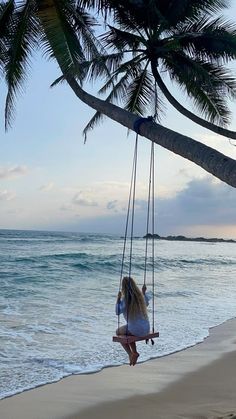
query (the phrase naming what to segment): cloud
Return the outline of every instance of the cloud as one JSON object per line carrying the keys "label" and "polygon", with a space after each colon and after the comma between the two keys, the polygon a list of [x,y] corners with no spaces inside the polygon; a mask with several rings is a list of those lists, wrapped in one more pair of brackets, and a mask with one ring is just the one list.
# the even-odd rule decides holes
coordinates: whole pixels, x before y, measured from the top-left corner
{"label": "cloud", "polygon": [[111,200],[113,201],[108,201],[106,205],[106,209],[110,211],[110,212],[117,213],[123,213],[127,211],[126,204],[127,206],[127,202],[125,202],[122,200]]}
{"label": "cloud", "polygon": [[0,179],[7,179],[17,177],[28,174],[28,170],[26,166],[22,165],[17,165],[19,166],[7,167],[0,167]]}
{"label": "cloud", "polygon": [[117,206],[118,202],[117,200],[112,200],[114,201],[109,201],[107,204],[106,208],[109,210],[117,210]]}
{"label": "cloud", "polygon": [[59,209],[62,211],[73,211],[74,207],[72,205],[68,204],[63,204]]}
{"label": "cloud", "polygon": [[214,178],[207,177],[203,179],[195,179],[190,181],[183,190],[177,193],[175,197],[169,199],[161,200],[157,203],[159,216],[163,223],[170,225],[168,226],[178,225],[182,226],[193,225],[228,225],[236,223],[236,193],[235,189],[223,183],[215,182]]}
{"label": "cloud", "polygon": [[3,201],[9,201],[15,198],[15,194],[7,190],[0,190],[0,200]]}
{"label": "cloud", "polygon": [[98,206],[98,202],[94,201],[95,200],[89,199],[91,198],[87,196],[81,191],[74,196],[72,202],[76,205],[88,207],[93,207]]}
{"label": "cloud", "polygon": [[54,186],[54,182],[49,182],[48,184],[42,185],[39,189],[41,190],[39,191],[46,192],[50,191],[52,190]]}
{"label": "cloud", "polygon": [[[235,234],[236,216],[236,193],[235,189],[221,182],[216,182],[215,178],[211,177],[204,177],[206,178],[193,179],[188,182],[184,189],[177,191],[175,196],[169,197],[158,197],[155,201],[155,231],[162,235],[175,234],[216,236],[221,237],[225,236],[229,237]],[[117,211],[120,204],[118,200],[112,200],[107,203],[107,209],[109,212],[105,215],[87,218],[83,217],[80,225],[81,231],[106,232],[123,234],[125,219],[125,214]],[[136,199],[135,212],[135,230],[134,234],[142,236],[146,233],[147,203],[145,200]]]}
{"label": "cloud", "polygon": [[[97,182],[90,186],[91,187],[86,187],[77,191],[71,199],[72,204],[83,207],[96,207],[96,216],[106,215],[109,211],[109,215],[112,213],[119,213],[123,214],[127,210],[129,191],[129,187],[128,183],[122,182],[117,182],[107,181],[105,182]],[[146,197],[147,193],[145,186],[142,182],[136,186],[139,192],[139,197]],[[74,192],[73,189],[66,189],[68,193]],[[92,216],[92,209],[89,215]]]}
{"label": "cloud", "polygon": [[212,133],[200,133],[202,134],[197,133],[196,138],[201,142],[213,148],[215,148],[219,151],[232,158],[236,158],[236,147],[234,147],[235,143],[234,139],[231,141],[227,138],[223,137],[223,136]]}
{"label": "cloud", "polygon": [[129,190],[129,183],[125,182],[111,181],[106,181],[104,182],[97,182],[94,184],[98,186],[98,187],[103,189],[106,190],[108,189],[109,190],[119,189],[124,190],[122,189]]}
{"label": "cloud", "polygon": [[[215,236],[224,237],[224,234],[228,236],[231,228],[232,235],[235,235],[236,217],[236,193],[235,189],[221,182],[210,176],[205,177],[187,179],[185,186],[170,195],[163,195],[158,188],[155,200],[155,231],[162,235],[174,234]],[[100,183],[100,188],[87,188],[76,193],[70,202],[59,209],[73,212],[79,208],[80,214],[80,229],[84,231],[103,232],[117,233],[122,235],[126,217],[128,203],[123,194],[115,193],[112,189],[109,193],[105,193]],[[135,211],[134,234],[142,236],[146,234],[147,214],[147,201],[145,195],[145,199],[137,197],[135,205]],[[150,216],[149,223],[151,223],[151,213]]]}

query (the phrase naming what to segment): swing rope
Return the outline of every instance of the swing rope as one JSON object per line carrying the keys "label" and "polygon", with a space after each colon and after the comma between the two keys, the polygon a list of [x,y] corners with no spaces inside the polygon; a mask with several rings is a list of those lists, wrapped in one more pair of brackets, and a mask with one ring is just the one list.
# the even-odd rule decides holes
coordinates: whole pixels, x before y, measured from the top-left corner
{"label": "swing rope", "polygon": [[[147,264],[148,246],[148,236],[149,230],[150,212],[150,204],[152,180],[152,174],[153,156],[153,147],[151,149],[151,154],[149,172],[149,178],[148,195],[147,214],[146,227],[146,231],[145,250],[145,255],[144,274],[144,278],[143,282],[145,286],[146,284],[147,268]],[[152,145],[153,146],[153,142]]]}
{"label": "swing rope", "polygon": [[[154,265],[155,259],[154,235],[155,227],[154,219],[155,221],[154,213],[155,207],[154,209],[155,199],[155,187],[154,182],[155,172],[154,161],[155,163],[154,148],[154,142],[152,142],[151,147],[150,161],[149,172],[149,177],[148,198],[147,213],[146,234],[145,253],[144,276],[144,285],[146,285],[147,269],[148,249],[149,233],[150,211],[150,206],[151,208],[152,217],[151,222],[151,230],[152,236],[151,249],[152,247],[151,254],[152,276],[152,296],[153,294],[152,303],[152,331],[154,334],[155,316],[154,295],[155,277],[154,279],[155,273]],[[152,345],[155,342],[151,339]]]}
{"label": "swing rope", "polygon": [[[121,291],[121,287],[123,275],[124,267],[124,262],[126,250],[128,230],[129,224],[130,210],[131,212],[131,226],[130,241],[129,264],[129,278],[131,277],[132,263],[133,243],[134,221],[134,211],[135,207],[136,187],[137,167],[138,151],[138,137],[141,123],[152,121],[153,120],[152,116],[147,118],[139,118],[135,121],[134,125],[134,129],[136,132],[136,138],[135,142],[133,162],[129,195],[124,240],[122,258],[120,278],[119,288],[119,292]],[[147,215],[146,232],[145,255],[144,276],[143,285],[146,285],[147,267],[148,243],[148,237],[150,218],[150,205],[152,210],[152,291],[153,295],[152,308],[152,330],[154,334],[154,311],[155,313],[154,306],[154,142],[151,142],[151,149],[149,175],[148,200]],[[118,314],[118,329],[120,326],[120,314]],[[128,313],[129,311],[127,306],[127,326],[128,324]],[[126,337],[128,331],[126,329]],[[154,344],[153,339],[151,344]]]}
{"label": "swing rope", "polygon": [[154,146],[154,142],[152,142],[152,149],[151,147],[152,153],[151,152],[152,158],[151,156],[152,164],[152,297],[153,295],[152,302],[152,330],[154,334],[155,323],[154,319],[155,313],[155,297],[154,299],[155,293],[155,243],[154,235],[155,229],[155,185],[154,181],[155,177],[155,165]]}
{"label": "swing rope", "polygon": [[[124,266],[124,262],[126,250],[128,231],[131,202],[131,196],[132,198],[132,218],[134,218],[134,209],[135,191],[133,191],[134,187],[134,181],[136,182],[137,161],[138,141],[138,133],[136,136],[134,152],[133,163],[131,178],[130,189],[129,193],[128,206],[127,213],[125,230],[124,241],[122,256],[121,270],[120,277],[119,292],[121,289],[121,284],[123,276]],[[130,252],[129,273],[130,275],[131,273],[131,269],[132,249]],[[131,238],[133,241],[132,235],[131,233]],[[133,219],[132,221],[132,227],[133,225]]]}
{"label": "swing rope", "polygon": [[[121,271],[120,275],[119,292],[121,291],[121,287],[123,275],[124,267],[124,262],[126,250],[128,230],[131,205],[132,205],[131,222],[131,231],[130,244],[129,267],[129,278],[131,275],[132,261],[133,239],[134,216],[135,197],[136,191],[136,180],[137,168],[138,146],[138,134],[137,132],[136,137],[134,151],[132,171],[128,203],[125,231],[123,250],[122,256]],[[118,314],[118,330],[120,326],[120,314]],[[128,321],[128,310],[127,312],[127,323]],[[132,197],[132,201],[131,203],[131,199]]]}
{"label": "swing rope", "polygon": [[134,168],[133,185],[132,204],[131,224],[130,246],[129,266],[129,277],[131,277],[132,261],[133,242],[134,222],[134,212],[135,206],[136,190],[136,186],[137,168],[137,164],[138,152],[137,154],[138,148],[138,134],[136,134],[135,152],[134,163]]}

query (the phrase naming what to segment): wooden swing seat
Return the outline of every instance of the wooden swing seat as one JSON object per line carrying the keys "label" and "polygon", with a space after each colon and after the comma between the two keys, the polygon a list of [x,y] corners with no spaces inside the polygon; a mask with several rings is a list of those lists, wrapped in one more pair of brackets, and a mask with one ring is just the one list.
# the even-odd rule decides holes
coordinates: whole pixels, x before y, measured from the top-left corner
{"label": "wooden swing seat", "polygon": [[117,342],[121,343],[128,344],[138,341],[153,339],[159,337],[159,332],[154,332],[156,333],[151,333],[147,335],[143,336],[124,335],[119,335],[113,336],[113,342]]}

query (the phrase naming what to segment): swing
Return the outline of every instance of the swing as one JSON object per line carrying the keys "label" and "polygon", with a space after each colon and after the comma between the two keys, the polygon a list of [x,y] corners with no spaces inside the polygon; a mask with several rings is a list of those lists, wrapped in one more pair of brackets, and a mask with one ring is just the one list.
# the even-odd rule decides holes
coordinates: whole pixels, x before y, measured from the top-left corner
{"label": "swing", "polygon": [[[153,295],[152,302],[152,332],[144,336],[124,335],[117,335],[112,338],[113,342],[117,342],[125,344],[129,344],[135,342],[145,340],[147,344],[150,339],[153,346],[154,342],[153,339],[159,337],[159,332],[154,332],[154,141],[151,144],[150,164],[149,179],[148,198],[147,215],[145,254],[144,277],[143,285],[146,286],[147,263],[148,245],[149,220],[150,216],[150,201],[152,205],[152,291]],[[129,267],[129,272],[128,277],[131,277],[132,260],[133,240],[134,213],[136,186],[137,158],[139,128],[143,122],[152,120],[152,117],[146,118],[139,118],[135,121],[134,128],[136,132],[136,137],[133,161],[133,164],[129,196],[125,232],[123,250],[120,279],[119,292],[121,289],[121,284],[123,276],[124,262],[127,238],[131,201],[132,199],[131,227],[130,244]],[[120,314],[118,314],[118,330],[120,326]],[[127,318],[128,316],[128,306],[127,308]],[[128,324],[128,317],[127,322]]]}

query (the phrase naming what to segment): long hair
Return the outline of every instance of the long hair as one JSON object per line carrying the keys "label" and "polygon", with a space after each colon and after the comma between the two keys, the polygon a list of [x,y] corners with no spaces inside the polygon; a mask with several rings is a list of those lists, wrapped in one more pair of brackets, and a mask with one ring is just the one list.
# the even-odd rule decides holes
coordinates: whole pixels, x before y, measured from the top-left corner
{"label": "long hair", "polygon": [[127,313],[130,319],[134,319],[139,315],[141,314],[144,318],[148,319],[148,317],[146,305],[144,297],[142,293],[132,277],[124,277],[122,281],[122,294],[125,301],[126,306],[127,310]]}

